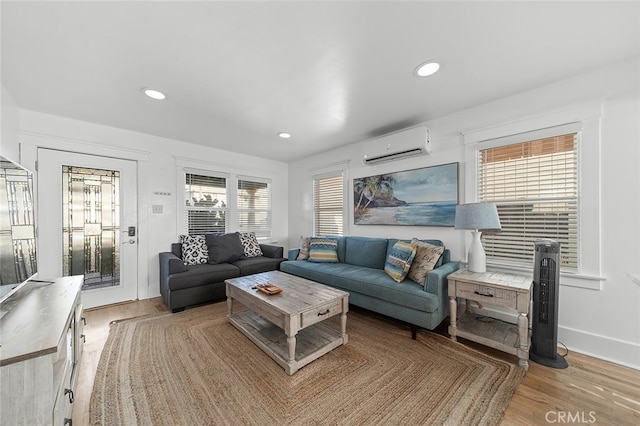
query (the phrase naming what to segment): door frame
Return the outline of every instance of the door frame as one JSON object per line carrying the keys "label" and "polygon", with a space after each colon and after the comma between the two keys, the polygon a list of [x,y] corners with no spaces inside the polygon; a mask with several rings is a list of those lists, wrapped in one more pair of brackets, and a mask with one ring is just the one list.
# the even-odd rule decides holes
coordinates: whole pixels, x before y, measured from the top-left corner
{"label": "door frame", "polygon": [[[72,152],[80,154],[86,154],[136,161],[138,166],[137,173],[138,247],[138,268],[137,289],[138,299],[146,299],[159,293],[159,290],[149,291],[149,264],[151,260],[148,255],[148,211],[147,207],[149,203],[147,181],[139,176],[147,176],[149,172],[149,160],[151,155],[149,151],[127,148],[111,147],[99,143],[85,141],[79,138],[72,139],[55,135],[39,134],[22,132],[19,136],[20,150],[19,163],[35,172],[34,192],[36,197],[38,196],[37,177],[37,154],[38,148],[45,148]],[[37,242],[38,256],[44,255]]]}

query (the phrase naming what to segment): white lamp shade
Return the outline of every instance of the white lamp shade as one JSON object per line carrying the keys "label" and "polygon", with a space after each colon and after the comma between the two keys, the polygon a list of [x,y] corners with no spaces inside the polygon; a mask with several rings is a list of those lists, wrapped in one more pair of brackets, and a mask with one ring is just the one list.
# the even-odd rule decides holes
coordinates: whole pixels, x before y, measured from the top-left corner
{"label": "white lamp shade", "polygon": [[501,226],[496,205],[492,203],[470,203],[470,204],[457,205],[454,225],[456,229],[465,229],[472,230],[472,240],[468,254],[468,271],[481,273],[486,272],[486,255],[480,239],[481,231],[486,230],[500,230]]}
{"label": "white lamp shade", "polygon": [[457,205],[456,210],[454,226],[457,229],[480,230],[500,230],[501,226],[496,205],[492,203],[471,203],[467,204]]}

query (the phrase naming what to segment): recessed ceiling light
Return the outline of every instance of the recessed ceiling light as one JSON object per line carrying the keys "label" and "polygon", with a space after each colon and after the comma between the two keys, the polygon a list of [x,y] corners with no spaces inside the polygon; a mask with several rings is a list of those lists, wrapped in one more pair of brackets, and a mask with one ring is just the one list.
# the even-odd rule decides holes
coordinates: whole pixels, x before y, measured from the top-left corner
{"label": "recessed ceiling light", "polygon": [[292,137],[292,134],[288,132],[279,132],[278,135],[280,138],[287,139]]}
{"label": "recessed ceiling light", "polygon": [[166,99],[166,95],[160,91],[148,88],[143,88],[143,93],[149,97],[156,100],[164,100]]}
{"label": "recessed ceiling light", "polygon": [[415,70],[415,74],[420,77],[424,77],[432,75],[438,71],[440,67],[439,63],[433,61],[429,61],[419,65]]}

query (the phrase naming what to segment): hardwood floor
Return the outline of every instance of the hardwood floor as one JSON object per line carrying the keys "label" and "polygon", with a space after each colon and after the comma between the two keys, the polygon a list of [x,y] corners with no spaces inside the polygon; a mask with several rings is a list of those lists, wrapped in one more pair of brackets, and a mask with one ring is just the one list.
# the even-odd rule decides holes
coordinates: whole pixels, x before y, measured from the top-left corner
{"label": "hardwood floor", "polygon": [[[567,357],[569,368],[562,370],[552,369],[532,362],[523,381],[517,390],[505,414],[502,425],[587,424],[614,425],[640,425],[640,371],[570,351]],[[112,321],[169,311],[160,297],[84,311],[87,322],[85,329],[86,341],[80,367],[73,414],[73,425],[89,425],[89,406],[95,373],[102,349],[109,333],[109,325]],[[502,359],[516,363],[518,358],[459,338],[463,343]],[[446,335],[446,323],[435,331]],[[411,338],[407,327],[408,338]]]}

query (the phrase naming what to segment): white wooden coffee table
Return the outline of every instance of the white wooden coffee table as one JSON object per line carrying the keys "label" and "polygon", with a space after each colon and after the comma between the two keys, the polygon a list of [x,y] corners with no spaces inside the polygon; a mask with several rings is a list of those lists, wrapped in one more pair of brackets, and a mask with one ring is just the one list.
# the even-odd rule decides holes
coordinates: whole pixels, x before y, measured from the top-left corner
{"label": "white wooden coffee table", "polygon": [[[348,342],[346,327],[349,294],[316,282],[278,271],[272,271],[258,274],[225,280],[228,311],[228,320],[291,375],[304,366],[335,348]],[[268,295],[256,290],[255,285],[270,283],[284,289],[280,294]],[[331,327],[322,321],[340,314],[340,331]],[[234,310],[236,301],[243,305],[244,309]]]}

